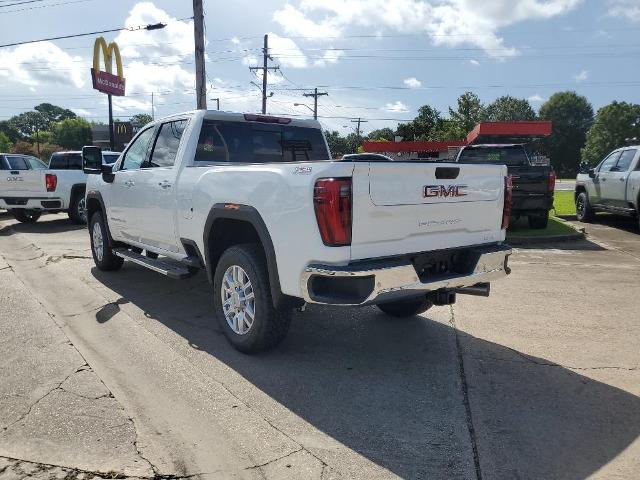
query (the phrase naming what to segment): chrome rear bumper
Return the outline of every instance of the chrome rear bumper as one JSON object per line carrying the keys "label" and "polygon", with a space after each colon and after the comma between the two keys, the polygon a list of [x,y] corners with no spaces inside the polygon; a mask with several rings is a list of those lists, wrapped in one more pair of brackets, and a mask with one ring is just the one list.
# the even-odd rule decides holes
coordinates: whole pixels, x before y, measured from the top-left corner
{"label": "chrome rear bumper", "polygon": [[309,303],[333,305],[354,306],[373,304],[419,295],[438,290],[472,286],[481,283],[487,283],[505,276],[509,274],[508,258],[512,251],[508,245],[495,245],[486,247],[477,247],[459,250],[471,256],[471,263],[464,273],[449,273],[441,275],[431,275],[420,279],[415,267],[409,258],[374,261],[344,266],[332,266],[312,264],[307,266],[301,277],[301,288],[304,300]]}

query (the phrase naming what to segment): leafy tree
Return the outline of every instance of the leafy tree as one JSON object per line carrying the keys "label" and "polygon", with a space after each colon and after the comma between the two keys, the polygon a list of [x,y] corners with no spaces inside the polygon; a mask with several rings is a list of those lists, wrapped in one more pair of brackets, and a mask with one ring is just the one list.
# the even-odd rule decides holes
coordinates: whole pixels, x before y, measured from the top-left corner
{"label": "leafy tree", "polygon": [[24,141],[18,141],[13,145],[12,153],[31,155],[36,156],[37,152],[35,151],[35,147],[31,143]]}
{"label": "leafy tree", "polygon": [[374,130],[367,135],[367,139],[371,141],[381,141],[379,140],[393,141],[395,137],[395,132],[391,128],[385,127],[385,128]]}
{"label": "leafy tree", "polygon": [[13,147],[13,145],[10,139],[5,133],[0,131],[0,153],[7,153],[11,151]]}
{"label": "leafy tree", "polygon": [[48,129],[52,123],[58,122],[67,119],[72,118],[76,118],[77,116],[73,111],[47,103],[43,103],[34,107],[34,110],[42,114],[46,119]]}
{"label": "leafy tree", "polygon": [[28,138],[33,136],[37,132],[47,130],[48,124],[46,116],[39,112],[33,111],[24,112],[9,119],[9,125],[18,132],[19,138]]}
{"label": "leafy tree", "polygon": [[489,121],[520,121],[533,120],[536,118],[536,114],[527,99],[519,99],[507,95],[498,98],[487,107],[486,110],[485,119]]}
{"label": "leafy tree", "polygon": [[449,115],[452,121],[457,123],[458,127],[463,133],[465,135],[471,131],[483,118],[485,114],[485,108],[477,95],[471,92],[466,92],[457,99],[457,109],[455,110],[449,107]]}
{"label": "leafy tree", "polygon": [[13,143],[21,138],[20,134],[14,125],[8,120],[0,121],[0,132],[6,135],[11,142]]}
{"label": "leafy tree", "polygon": [[451,119],[441,119],[432,132],[429,139],[438,141],[451,140],[460,140],[465,138],[468,132],[458,122]]}
{"label": "leafy tree", "polygon": [[51,143],[53,140],[53,133],[50,131],[39,131],[31,137],[30,136],[29,141],[32,143],[38,143],[42,144],[47,143]]}
{"label": "leafy tree", "polygon": [[614,149],[625,145],[628,139],[640,137],[640,105],[623,102],[614,102],[599,109],[596,116],[595,121],[587,133],[585,145],[581,152],[583,161],[591,165],[595,165],[609,152]]}
{"label": "leafy tree", "polygon": [[152,117],[150,115],[142,113],[138,113],[140,114],[133,115],[130,120],[131,123],[136,126],[143,126],[153,121]]}
{"label": "leafy tree", "polygon": [[45,143],[40,146],[40,152],[38,156],[46,163],[48,164],[50,158],[53,153],[66,150],[62,146],[50,143]]}
{"label": "leafy tree", "polygon": [[432,135],[441,121],[441,115],[439,111],[428,105],[424,105],[419,108],[417,117],[412,121],[407,123],[399,124],[397,130],[398,135],[403,137],[406,140],[427,140],[432,139]]}
{"label": "leafy tree", "polygon": [[330,151],[334,158],[347,154],[356,153],[361,145],[361,141],[355,133],[351,133],[345,137],[341,136],[338,131],[333,131],[329,132],[325,132],[325,134]]}
{"label": "leafy tree", "polygon": [[563,175],[571,176],[577,173],[580,161],[580,151],[585,144],[587,132],[593,121],[593,108],[586,98],[571,91],[554,93],[541,107],[539,113],[539,118],[553,122],[553,135],[542,140],[541,145],[542,152],[549,158],[557,171]]}
{"label": "leafy tree", "polygon": [[68,149],[79,149],[86,145],[91,144],[92,140],[92,136],[91,125],[85,120],[81,118],[73,118],[63,120],[53,125],[52,131],[55,144],[56,144]]}

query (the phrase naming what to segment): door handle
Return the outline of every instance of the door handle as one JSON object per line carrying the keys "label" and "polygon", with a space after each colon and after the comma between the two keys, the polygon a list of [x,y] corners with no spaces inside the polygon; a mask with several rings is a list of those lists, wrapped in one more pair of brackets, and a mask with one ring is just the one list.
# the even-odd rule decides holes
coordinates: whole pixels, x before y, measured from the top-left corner
{"label": "door handle", "polygon": [[623,177],[618,179],[620,180],[619,181],[623,182],[627,179]]}
{"label": "door handle", "polygon": [[128,187],[133,187],[135,184],[135,182],[131,180],[127,180],[127,181],[123,183]]}
{"label": "door handle", "polygon": [[164,189],[170,188],[172,185],[169,181],[165,180],[163,181],[158,183],[159,186]]}

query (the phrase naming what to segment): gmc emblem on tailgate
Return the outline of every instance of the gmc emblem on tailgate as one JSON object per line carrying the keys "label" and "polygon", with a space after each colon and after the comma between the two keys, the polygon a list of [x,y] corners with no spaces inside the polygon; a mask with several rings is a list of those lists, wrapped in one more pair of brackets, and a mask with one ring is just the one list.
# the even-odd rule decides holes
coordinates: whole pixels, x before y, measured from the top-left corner
{"label": "gmc emblem on tailgate", "polygon": [[12,182],[10,181],[16,182],[20,181],[24,181],[24,179],[20,177],[7,177],[7,181]]}
{"label": "gmc emblem on tailgate", "polygon": [[447,186],[443,185],[425,185],[423,188],[423,197],[426,198],[438,197],[436,198],[457,197],[465,196],[467,195],[463,190],[467,188],[467,185],[451,185]]}

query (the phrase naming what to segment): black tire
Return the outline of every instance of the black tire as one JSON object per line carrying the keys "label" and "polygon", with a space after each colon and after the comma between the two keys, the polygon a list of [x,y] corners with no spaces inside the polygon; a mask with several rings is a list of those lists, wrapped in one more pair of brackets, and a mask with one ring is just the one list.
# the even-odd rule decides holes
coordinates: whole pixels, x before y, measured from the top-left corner
{"label": "black tire", "polygon": [[377,307],[387,315],[398,318],[404,318],[414,316],[423,313],[433,306],[433,302],[427,299],[425,295],[421,297],[382,303],[378,304]]}
{"label": "black tire", "polygon": [[[91,248],[94,262],[99,269],[103,271],[112,271],[119,270],[124,263],[124,259],[115,255],[110,247],[106,224],[102,216],[101,212],[95,212],[92,216],[89,225],[89,229]],[[96,230],[99,230],[101,242],[98,240]]]}
{"label": "black tire", "polygon": [[[273,305],[266,260],[262,247],[257,244],[242,244],[231,247],[224,252],[219,261],[215,271],[213,284],[214,292],[214,305],[215,315],[229,342],[238,350],[244,353],[253,353],[267,350],[276,346],[286,335],[290,326],[292,311],[288,309],[276,310]],[[227,271],[239,266],[246,276],[245,285],[250,284],[253,303],[250,307],[250,299],[243,304],[239,295],[244,289],[237,290],[229,289],[225,291],[235,291],[238,296],[228,307],[227,315],[231,316],[230,322],[235,323],[238,328],[246,328],[244,333],[237,332],[227,320],[223,306],[223,284]],[[253,320],[249,326],[242,319],[246,318],[250,321],[249,311],[253,308]],[[240,283],[236,283],[239,289]]]}
{"label": "black tire", "polygon": [[581,222],[588,223],[592,221],[595,214],[594,210],[591,206],[587,192],[580,192],[576,198],[576,214],[577,220]]}
{"label": "black tire", "polygon": [[543,229],[547,228],[549,219],[549,211],[543,211],[536,214],[529,215],[528,218],[529,227],[532,229]]}
{"label": "black tire", "polygon": [[67,213],[72,223],[79,225],[83,225],[87,223],[87,214],[85,196],[85,191],[79,191],[75,192],[70,202],[69,209]]}
{"label": "black tire", "polygon": [[41,216],[42,212],[36,210],[18,209],[12,209],[11,212],[16,220],[22,223],[35,223]]}

